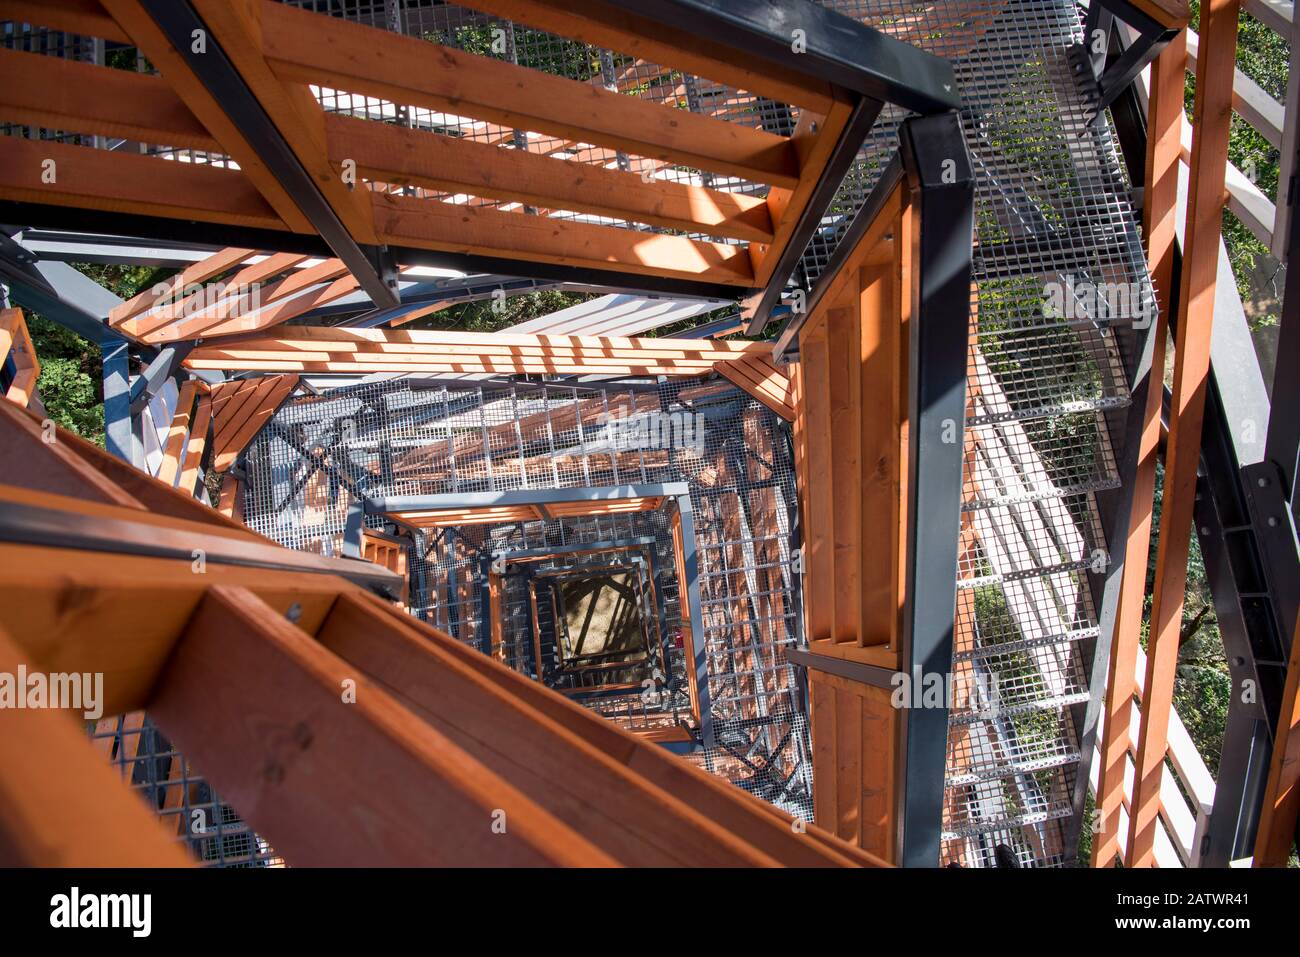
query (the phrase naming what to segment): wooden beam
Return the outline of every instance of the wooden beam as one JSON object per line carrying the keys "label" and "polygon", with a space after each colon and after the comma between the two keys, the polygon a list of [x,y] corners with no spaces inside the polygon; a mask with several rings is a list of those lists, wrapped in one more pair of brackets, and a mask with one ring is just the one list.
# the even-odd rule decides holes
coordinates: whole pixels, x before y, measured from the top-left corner
{"label": "wooden beam", "polygon": [[1232,86],[1240,0],[1207,0],[1201,7],[1201,45],[1196,94],[1192,156],[1176,338],[1172,402],[1145,684],[1145,699],[1136,758],[1136,774],[1130,821],[1129,848],[1133,866],[1152,866],[1158,818],[1179,645],[1203,415],[1208,377],[1227,152],[1232,112]]}
{"label": "wooden beam", "polygon": [[773,365],[766,356],[748,355],[738,359],[726,360],[714,364],[714,370],[785,420],[793,422],[795,418],[794,401],[789,377]]}
{"label": "wooden beam", "polygon": [[[177,51],[139,0],[98,0],[127,37],[160,73],[201,124],[235,161],[246,180],[274,213],[275,225],[271,228],[288,229],[295,233],[315,234],[314,228],[225,111],[222,106],[190,68],[183,55]],[[187,196],[183,191],[162,188],[161,183],[159,191],[164,195]]]}
{"label": "wooden beam", "polygon": [[544,263],[612,270],[725,284],[749,288],[755,283],[752,267],[743,247],[673,235],[645,232],[483,207],[476,207],[387,193],[372,193],[376,232],[382,241],[396,245],[478,255],[505,256]]}
{"label": "wooden beam", "polygon": [[1253,855],[1253,867],[1286,867],[1296,840],[1297,827],[1300,822],[1300,622],[1292,641],[1284,691]]}
{"label": "wooden beam", "polygon": [[7,121],[52,130],[119,137],[147,144],[220,152],[219,145],[162,78],[48,55],[0,49],[0,118]]}
{"label": "wooden beam", "polygon": [[1144,604],[1161,427],[1163,384],[1175,245],[1181,128],[1184,112],[1185,70],[1185,34],[1178,34],[1151,67],[1143,232],[1159,309],[1154,330],[1152,354],[1136,472],[1133,479],[1133,498],[1125,541],[1120,601],[1114,628],[1104,704],[1105,710],[1096,803],[1099,827],[1093,837],[1092,867],[1108,867],[1121,852],[1120,833],[1124,781],[1130,746],[1129,731],[1133,700],[1131,677],[1135,672]]}
{"label": "wooden beam", "polygon": [[692,375],[711,371],[717,361],[766,352],[767,344],[708,340],[643,339],[462,333],[437,331],[349,330],[303,327],[292,337],[258,337],[200,347],[189,354],[185,363],[193,369],[262,369],[268,371],[420,371],[487,372],[522,374],[527,372]]}
{"label": "wooden beam", "polygon": [[772,222],[776,225],[771,243],[756,242],[750,249],[751,256],[757,264],[755,271],[755,286],[763,287],[771,280],[782,251],[789,242],[798,223],[853,112],[852,104],[836,99],[822,115],[807,111],[801,114],[792,139],[799,158],[799,180],[793,187],[774,187],[768,192],[767,203]]}
{"label": "wooden beam", "polygon": [[194,417],[190,427],[177,488],[182,492],[191,495],[197,494],[197,488],[201,479],[201,466],[208,439],[211,416],[211,400],[209,394],[201,394],[196,403]]}
{"label": "wooden beam", "polygon": [[273,254],[261,262],[242,269],[215,291],[201,290],[183,300],[124,323],[123,330],[148,342],[168,342],[253,331],[263,327],[261,315],[254,318],[253,314],[285,295],[290,281],[314,270],[328,271],[336,275],[346,275],[346,269],[335,259],[319,266],[296,270],[283,280],[267,284],[264,280],[295,267],[309,257],[296,254]]}
{"label": "wooden beam", "polygon": [[[726,122],[481,56],[264,0],[260,8],[263,51],[282,79],[312,83],[499,123],[506,127],[539,132],[669,162],[790,188],[797,184],[797,158],[790,140],[742,124]],[[203,12],[216,3],[199,0]]]}
{"label": "wooden beam", "polygon": [[95,37],[122,43],[130,43],[130,38],[104,10],[98,0],[0,0],[0,20],[10,20],[27,23],[81,36]]}
{"label": "wooden beam", "polygon": [[637,173],[581,163],[390,124],[333,114],[325,117],[330,158],[337,165],[350,158],[362,175],[383,183],[416,186],[518,202],[546,208],[572,210],[709,235],[770,243],[773,228],[764,200],[746,195],[661,180],[644,181]]}
{"label": "wooden beam", "polygon": [[[0,867],[189,867],[192,863],[188,855],[87,739],[81,715],[47,708],[5,708],[4,733],[0,735]],[[24,665],[30,673],[44,672],[46,666],[20,647],[0,627],[0,671],[12,676]]]}
{"label": "wooden beam", "polygon": [[[164,518],[169,517],[239,531],[244,537],[251,535],[263,544],[270,544],[269,540],[253,533],[240,522],[234,521],[148,475],[92,443],[66,430],[58,429],[54,444],[71,453],[89,468],[85,475],[97,473],[126,498],[121,501],[142,507],[150,515]],[[29,424],[43,430],[45,421],[30,410],[25,410]],[[88,498],[80,485],[72,485],[67,493],[82,498]],[[21,469],[15,474],[1,480],[16,483],[21,477]],[[45,492],[54,490],[43,485],[38,487]],[[28,468],[30,463],[21,463]]]}
{"label": "wooden beam", "polygon": [[747,56],[738,50],[712,41],[684,24],[675,28],[647,21],[634,13],[599,0],[481,0],[477,9],[553,34],[578,39],[598,47],[699,76],[780,102],[824,113],[833,102],[827,84],[788,73],[765,61]]}
{"label": "wooden beam", "polygon": [[[439,649],[524,702],[551,721],[574,732],[656,786],[676,796],[766,854],[792,867],[827,863],[828,850],[832,860],[848,861],[865,866],[886,866],[880,858],[840,842],[813,826],[804,833],[796,829],[791,815],[717,777],[704,772],[555,693],[529,677],[499,665],[489,657],[454,640],[438,640]],[[358,593],[359,599],[375,607],[377,612],[407,624],[411,618],[373,596]]]}
{"label": "wooden beam", "polygon": [[1134,6],[1166,27],[1175,28],[1186,27],[1190,21],[1190,8],[1187,0],[1131,0]]}
{"label": "wooden beam", "polygon": [[42,420],[10,402],[0,402],[0,483],[75,497],[84,500],[141,509],[139,503],[120,488],[118,484],[89,465],[63,440],[63,430],[54,431],[42,425]]}
{"label": "wooden beam", "polygon": [[244,171],[46,141],[7,137],[3,149],[4,161],[0,166],[0,199],[268,229],[284,230],[284,224],[258,192]]}

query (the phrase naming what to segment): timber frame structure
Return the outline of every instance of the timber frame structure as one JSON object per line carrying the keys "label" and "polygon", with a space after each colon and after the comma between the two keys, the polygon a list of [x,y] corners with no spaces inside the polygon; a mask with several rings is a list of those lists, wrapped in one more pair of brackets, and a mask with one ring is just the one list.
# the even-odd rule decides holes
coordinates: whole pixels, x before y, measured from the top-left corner
{"label": "timber frame structure", "polygon": [[[1299,545],[1300,273],[1289,275],[1270,407],[1253,352],[1218,305],[1222,202],[1267,229],[1280,261],[1300,239],[1292,187],[1267,211],[1226,161],[1232,109],[1261,124],[1274,114],[1233,87],[1236,22],[1269,3],[1203,0],[1198,38],[1183,0],[771,0],[364,0],[0,0],[0,672],[103,676],[100,714],[0,708],[0,863],[45,866],[1055,866],[1075,864],[1088,799],[1096,805],[1092,866],[1285,865],[1300,811]],[[1191,531],[1198,533],[1234,682],[1259,694],[1231,707],[1218,780],[1211,778],[1172,705]],[[42,406],[32,315],[87,338],[103,351],[104,449],[59,426]],[[571,305],[490,334],[440,327],[449,307],[559,290]],[[156,269],[137,294],[122,300],[70,263]],[[1140,647],[1158,460],[1164,476],[1148,646]],[[1300,161],[1298,85],[1275,136],[1289,171]],[[1188,62],[1199,78],[1191,123],[1182,108]]]}

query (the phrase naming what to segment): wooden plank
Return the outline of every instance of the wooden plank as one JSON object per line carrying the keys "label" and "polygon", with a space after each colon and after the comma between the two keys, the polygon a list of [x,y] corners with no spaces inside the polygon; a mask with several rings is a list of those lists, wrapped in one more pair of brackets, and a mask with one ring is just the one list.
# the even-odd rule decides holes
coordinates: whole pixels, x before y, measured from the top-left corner
{"label": "wooden plank", "polygon": [[254,407],[250,408],[237,427],[223,423],[214,443],[213,468],[220,472],[227,470],[295,390],[298,384],[298,377],[294,375],[272,377],[270,388]]}
{"label": "wooden plank", "polygon": [[[137,469],[98,446],[59,427],[56,432],[56,444],[74,454],[85,465],[105,478],[116,491],[126,495],[122,502],[145,508],[147,515],[161,519],[172,518],[216,527],[227,532],[238,531],[244,539],[250,537],[266,545],[270,541],[252,532],[243,525],[226,517]],[[44,418],[26,410],[27,419],[38,428],[44,429]],[[74,486],[71,494],[85,498]]]}
{"label": "wooden plank", "polygon": [[52,431],[43,426],[42,420],[9,402],[0,402],[0,483],[75,497],[88,501],[122,506],[142,511],[138,502],[107,477],[89,465],[67,444],[61,441],[63,430]]}
{"label": "wooden plank", "polygon": [[[294,268],[311,257],[295,254],[274,254],[266,257],[262,262],[245,267],[224,283],[220,298],[214,302],[209,301],[212,294],[207,290],[124,324],[123,330],[150,341],[167,341],[210,335],[214,326],[228,319],[237,318],[312,285],[346,275],[347,271],[340,261],[332,259],[299,269]],[[288,275],[268,283],[264,281],[287,271]]]}
{"label": "wooden plank", "polygon": [[[726,122],[507,63],[265,0],[260,7],[265,55],[281,78],[321,85],[494,122],[510,128],[540,132],[650,158],[791,188],[797,183],[797,160],[790,140],[754,128]],[[203,12],[220,4],[199,0]]]}
{"label": "wooden plank", "polygon": [[1134,6],[1166,27],[1178,28],[1187,26],[1190,20],[1190,9],[1187,0],[1131,0]]}
{"label": "wooden plank", "polygon": [[832,103],[828,85],[783,71],[770,62],[747,57],[736,49],[712,42],[686,25],[672,26],[647,21],[631,12],[597,0],[482,0],[477,9],[557,35],[582,40],[594,46],[670,67],[785,103],[824,113]]}
{"label": "wooden plank", "polygon": [[[139,320],[138,332],[147,342],[167,342],[195,338],[252,333],[295,317],[319,304],[334,300],[356,288],[358,284],[340,260],[328,259],[314,265],[290,271],[278,280],[240,290],[241,275],[246,271],[252,278],[245,281],[251,285],[268,275],[254,266],[231,279],[232,294],[202,309],[168,308]],[[276,267],[292,260],[300,261],[308,257],[276,256]],[[305,290],[305,294],[290,298]]]}
{"label": "wooden plank", "polygon": [[[6,708],[0,743],[0,867],[189,867],[192,862],[182,847],[171,837],[86,737],[81,715],[44,708]],[[0,670],[14,676],[22,665],[30,672],[41,672],[46,667],[17,645],[0,627]]]}
{"label": "wooden plank", "polygon": [[130,38],[105,12],[98,0],[0,0],[0,20],[11,20],[45,27],[64,32],[83,36],[96,37],[122,43],[130,43]]}
{"label": "wooden plank", "polygon": [[748,356],[741,359],[720,361],[713,366],[714,370],[785,420],[794,422],[795,412],[789,377],[762,357]]}
{"label": "wooden plank", "polygon": [[[864,777],[862,743],[862,699],[854,691],[836,688],[835,730],[836,759],[833,776],[823,779],[820,786],[834,786],[837,792],[837,812],[835,832],[841,839],[858,844],[862,833],[862,784]],[[815,779],[814,789],[820,784]]]}
{"label": "wooden plank", "polygon": [[334,114],[325,117],[331,162],[354,161],[360,174],[384,183],[417,186],[595,214],[668,227],[689,232],[761,242],[772,240],[772,224],[764,200],[742,194],[659,180],[644,181],[637,173],[585,164],[394,125]]}
{"label": "wooden plank", "polygon": [[194,417],[189,432],[186,449],[178,482],[178,489],[186,494],[195,495],[201,479],[201,465],[208,438],[211,415],[211,402],[209,396],[205,394],[199,396],[195,409]]}
{"label": "wooden plank", "polygon": [[746,287],[754,286],[752,267],[743,247],[667,234],[640,231],[506,211],[488,207],[474,207],[387,193],[372,193],[376,233],[383,241],[396,245],[478,255],[509,256],[530,261],[674,277]]}
{"label": "wooden plank", "polygon": [[1296,838],[1297,826],[1300,821],[1300,622],[1292,639],[1284,690],[1253,855],[1253,867],[1286,867]]}
{"label": "wooden plank", "polygon": [[[615,861],[397,701],[381,687],[278,614],[248,590],[217,585],[202,601],[159,684],[150,709],[167,733],[252,826],[289,859],[302,866],[536,865],[607,866]],[[355,701],[344,701],[346,688],[355,688]]]}
{"label": "wooden plank", "polygon": [[1152,363],[1134,478],[1131,509],[1125,538],[1121,591],[1112,642],[1105,698],[1096,803],[1098,827],[1093,837],[1092,862],[1093,867],[1108,867],[1121,852],[1120,823],[1133,697],[1130,678],[1135,672],[1144,605],[1158,456],[1161,436],[1161,411],[1175,245],[1181,126],[1184,113],[1184,37],[1177,36],[1151,67],[1143,233],[1159,310],[1153,335]]}
{"label": "wooden plank", "polygon": [[197,285],[222,274],[253,256],[254,250],[231,247],[218,251],[207,257],[186,267],[169,279],[144,290],[111,310],[108,317],[110,325],[122,327],[123,331],[131,335],[138,335],[146,329],[128,321],[167,304],[185,302],[189,297],[188,288]]}
{"label": "wooden plank", "polygon": [[[284,224],[255,189],[245,170],[229,169],[46,141],[10,137],[5,145],[5,162],[0,165],[0,199],[270,229],[284,230]],[[54,182],[44,181],[53,171]]]}
{"label": "wooden plank", "polygon": [[767,344],[721,342],[713,340],[640,339],[508,334],[480,334],[433,331],[345,330],[305,327],[294,330],[294,336],[256,336],[200,347],[187,356],[186,365],[192,369],[233,368],[275,371],[428,371],[528,373],[543,372],[582,374],[596,371],[629,374],[697,375],[711,370],[718,361],[767,351]]}
{"label": "wooden plank", "polygon": [[0,49],[0,119],[45,129],[125,138],[147,144],[220,152],[219,145],[162,78],[155,76],[99,66],[62,57]]}
{"label": "wooden plank", "polygon": [[217,509],[222,514],[242,523],[243,519],[243,482],[228,472],[222,478]]}
{"label": "wooden plank", "polygon": [[895,859],[896,817],[896,762],[900,713],[890,703],[890,690],[863,685],[812,668],[808,674],[812,703],[812,739],[816,817],[819,827],[835,827],[840,838],[853,842],[878,859],[889,861]]}
{"label": "wooden plank", "polygon": [[1201,48],[1196,95],[1192,158],[1175,349],[1173,391],[1148,655],[1143,718],[1136,756],[1136,776],[1130,821],[1129,848],[1133,866],[1152,866],[1160,803],[1160,783],[1163,774],[1179,644],[1203,414],[1208,377],[1211,332],[1221,230],[1221,215],[1232,107],[1232,83],[1240,0],[1208,0],[1201,8]]}
{"label": "wooden plank", "polygon": [[332,349],[348,351],[370,344],[377,348],[409,349],[417,347],[431,351],[459,351],[471,355],[532,350],[539,350],[538,354],[598,354],[621,355],[632,352],[657,358],[675,356],[713,361],[749,355],[770,355],[770,344],[743,340],[694,339],[567,335],[501,332],[485,333],[454,330],[393,330],[303,326],[294,328],[292,336],[252,336],[247,342],[287,343],[309,349]]}
{"label": "wooden plank", "polygon": [[[860,581],[858,646],[893,645],[897,637],[901,582],[895,544],[905,532],[900,527],[900,410],[903,395],[899,373],[908,360],[896,304],[899,290],[892,256],[884,262],[875,261],[859,266],[858,335],[853,343],[845,343],[846,351],[852,351],[860,367],[859,388],[856,400],[862,412],[857,440],[861,465],[858,508],[854,516],[860,523],[859,540],[863,546],[856,557]],[[886,536],[891,546],[887,557],[866,545]]]}
{"label": "wooden plank", "polygon": [[[331,575],[275,571],[262,567],[226,565],[208,561],[203,574],[196,574],[191,561],[115,554],[106,560],[102,553],[63,548],[2,544],[0,548],[0,621],[16,642],[51,671],[103,673],[104,713],[123,713],[144,708],[179,638],[206,591],[212,584],[225,583],[252,588],[282,616],[296,603],[300,608],[302,628],[316,628],[334,603],[343,583]],[[211,534],[195,533],[192,548],[208,549],[213,541]],[[242,536],[251,541],[260,540],[246,529]]]}
{"label": "wooden plank", "polygon": [[197,380],[185,380],[180,389],[176,407],[163,449],[163,454],[156,477],[169,487],[174,487],[181,470],[181,465],[196,400],[198,395]]}
{"label": "wooden plank", "polygon": [[[833,606],[831,640],[837,643],[862,644],[861,595],[861,555],[868,540],[861,539],[861,403],[861,366],[856,345],[859,336],[857,311],[851,306],[830,309],[826,313],[828,359],[825,380],[829,406],[829,472],[811,478],[825,485],[830,494],[829,536],[832,544],[832,586]],[[842,735],[854,735],[856,724],[840,724]],[[856,781],[858,777],[846,768],[846,773]]]}
{"label": "wooden plank", "polygon": [[213,456],[222,448],[223,440],[228,441],[256,411],[269,395],[280,377],[273,375],[224,383],[213,390],[211,413],[212,418]]}
{"label": "wooden plank", "polygon": [[827,372],[829,353],[825,318],[805,325],[800,338],[800,358],[802,385],[807,390],[804,400],[808,454],[805,484],[808,508],[804,549],[804,588],[806,628],[809,639],[832,639],[834,603],[832,585],[834,575],[832,530],[834,526],[832,499],[826,477],[831,475],[830,400],[827,389]]}

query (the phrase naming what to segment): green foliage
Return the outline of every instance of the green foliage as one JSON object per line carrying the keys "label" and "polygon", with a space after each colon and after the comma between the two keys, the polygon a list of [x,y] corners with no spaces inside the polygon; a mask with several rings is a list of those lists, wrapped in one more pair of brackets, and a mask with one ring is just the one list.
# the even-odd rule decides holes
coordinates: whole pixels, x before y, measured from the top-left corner
{"label": "green foliage", "polygon": [[[42,402],[50,418],[63,427],[99,445],[104,445],[104,424],[102,378],[102,357],[98,347],[55,322],[35,313],[26,313],[27,325],[42,369],[37,387]],[[79,270],[124,299],[129,298],[153,283],[162,274],[148,267],[92,264],[75,264]]]}
{"label": "green foliage", "polygon": [[102,362],[98,348],[60,325],[39,315],[27,314],[27,324],[41,368],[37,391],[49,416],[59,425],[102,446],[104,441],[104,423],[102,401]]}

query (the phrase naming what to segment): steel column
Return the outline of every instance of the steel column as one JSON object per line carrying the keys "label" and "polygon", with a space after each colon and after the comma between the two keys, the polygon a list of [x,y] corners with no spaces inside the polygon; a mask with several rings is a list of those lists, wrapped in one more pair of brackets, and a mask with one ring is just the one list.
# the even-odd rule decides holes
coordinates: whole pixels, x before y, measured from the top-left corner
{"label": "steel column", "polygon": [[[907,457],[910,521],[902,657],[903,668],[919,686],[925,675],[948,675],[952,669],[962,485],[974,222],[974,177],[958,114],[949,114],[907,119],[900,128],[902,162],[920,219],[914,315],[910,325],[910,446]],[[899,861],[904,866],[939,866],[947,743],[948,702],[938,707],[908,709],[905,714],[899,822]]]}

